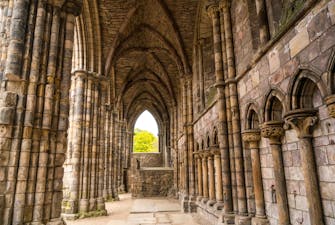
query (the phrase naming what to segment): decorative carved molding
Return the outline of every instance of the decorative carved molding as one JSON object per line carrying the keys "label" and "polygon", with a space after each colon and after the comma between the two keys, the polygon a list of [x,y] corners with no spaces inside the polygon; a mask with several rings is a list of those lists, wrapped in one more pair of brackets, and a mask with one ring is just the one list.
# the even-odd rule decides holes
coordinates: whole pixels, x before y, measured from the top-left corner
{"label": "decorative carved molding", "polygon": [[243,141],[248,142],[259,142],[261,138],[260,131],[261,130],[255,129],[251,129],[244,131],[242,134]]}
{"label": "decorative carved molding", "polygon": [[206,7],[207,12],[209,17],[212,18],[213,18],[218,15],[218,13],[220,9],[218,4],[214,3],[209,3]]}
{"label": "decorative carved molding", "polygon": [[329,114],[331,117],[335,118],[335,94],[333,95],[331,95],[325,98],[325,101],[327,105]]}
{"label": "decorative carved molding", "polygon": [[269,121],[264,123],[263,124],[261,130],[261,136],[265,138],[269,138],[271,140],[275,140],[279,141],[282,136],[284,135],[283,122],[279,121]]}
{"label": "decorative carved molding", "polygon": [[317,111],[314,109],[298,109],[290,112],[285,115],[285,121],[287,128],[292,128],[296,131],[299,138],[312,137],[312,129],[318,121],[318,117],[316,115]]}

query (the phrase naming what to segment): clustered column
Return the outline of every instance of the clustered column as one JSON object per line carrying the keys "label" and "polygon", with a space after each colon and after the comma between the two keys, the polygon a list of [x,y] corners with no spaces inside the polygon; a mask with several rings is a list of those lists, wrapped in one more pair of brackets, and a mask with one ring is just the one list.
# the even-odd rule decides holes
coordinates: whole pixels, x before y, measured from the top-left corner
{"label": "clustered column", "polygon": [[221,153],[222,167],[224,206],[224,223],[232,223],[234,219],[233,212],[233,208],[238,213],[235,222],[242,224],[247,223],[251,220],[248,216],[244,171],[243,154],[241,134],[239,107],[237,92],[234,51],[233,45],[230,10],[230,6],[229,1],[220,1],[220,5],[214,4],[208,4],[207,10],[212,21],[213,28],[214,56],[215,64],[216,86],[218,95],[219,115],[219,145]]}
{"label": "clustered column", "polygon": [[197,194],[198,194],[197,199],[198,204],[202,203],[206,203],[207,206],[214,207],[213,209],[220,210],[222,209],[223,205],[222,169],[221,164],[221,155],[219,149],[213,149],[211,150],[204,150],[196,152],[194,156],[197,161],[197,173],[198,177]]}
{"label": "clustered column", "polygon": [[51,4],[47,1],[36,1],[16,0],[5,6],[8,20],[6,25],[7,33],[4,41],[9,48],[0,49],[5,68],[1,71],[0,108],[2,117],[0,122],[2,126],[0,152],[4,155],[0,162],[2,172],[4,176],[3,183],[7,188],[5,193],[0,192],[0,223],[6,225],[12,224],[45,223],[62,224],[61,213],[63,166],[65,156],[69,109],[69,96],[75,16],[80,14],[80,1],[67,2],[60,4],[56,1]]}
{"label": "clustered column", "polygon": [[77,217],[80,213],[83,215],[88,212],[97,211],[101,214],[107,214],[104,205],[104,201],[112,197],[111,186],[114,180],[111,172],[105,175],[106,171],[111,171],[110,164],[111,147],[106,148],[105,137],[105,132],[99,132],[106,128],[105,123],[110,124],[109,117],[105,115],[111,113],[106,106],[106,98],[104,92],[99,92],[99,90],[107,90],[107,83],[105,79],[96,73],[90,73],[86,71],[75,71],[72,78],[71,99],[70,121],[69,136],[71,138],[68,143],[68,150],[67,159],[64,165],[65,169],[64,180],[64,197],[62,210],[65,216]]}

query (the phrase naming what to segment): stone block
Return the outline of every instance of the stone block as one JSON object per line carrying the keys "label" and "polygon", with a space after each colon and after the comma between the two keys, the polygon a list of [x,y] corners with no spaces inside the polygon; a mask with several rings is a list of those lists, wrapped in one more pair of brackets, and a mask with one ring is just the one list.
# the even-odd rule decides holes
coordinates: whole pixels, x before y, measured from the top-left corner
{"label": "stone block", "polygon": [[290,167],[289,169],[288,167],[289,179],[294,180],[302,180],[304,179],[301,168],[299,167]]}
{"label": "stone block", "polygon": [[335,167],[334,165],[330,166],[330,165],[328,166],[319,166],[318,169],[319,173],[319,177],[320,181],[329,182],[335,182]]}
{"label": "stone block", "polygon": [[327,15],[327,8],[324,8],[324,9],[312,18],[307,27],[310,39],[313,40],[319,36],[328,29],[330,25],[330,21],[328,16]]}
{"label": "stone block", "polygon": [[308,210],[308,205],[306,196],[296,195],[295,199],[296,207],[297,209],[302,210]]}
{"label": "stone block", "polygon": [[289,43],[291,58],[292,58],[295,56],[305,48],[307,47],[310,42],[309,35],[307,31],[307,29],[302,29],[304,30],[299,31],[296,35]]}
{"label": "stone block", "polygon": [[325,201],[322,201],[323,211],[324,209],[324,215],[329,217],[333,217],[334,215],[332,204],[332,202],[327,200],[323,200]]}
{"label": "stone block", "polygon": [[329,164],[335,164],[335,145],[328,145],[330,146],[326,146],[327,157]]}
{"label": "stone block", "polygon": [[280,62],[279,53],[277,49],[275,49],[271,51],[268,56],[269,64],[270,74],[271,74],[277,71],[280,67]]}
{"label": "stone block", "polygon": [[0,106],[3,107],[15,107],[17,103],[17,94],[13,92],[3,92],[2,94],[1,92],[0,99],[1,99],[0,102]]}
{"label": "stone block", "polygon": [[331,20],[332,24],[335,24],[335,3],[334,1],[330,1],[328,4],[328,10],[329,16]]}
{"label": "stone block", "polygon": [[325,182],[320,182],[320,189],[321,195],[324,200],[331,200],[335,199],[335,191],[334,193],[335,187],[335,183]]}

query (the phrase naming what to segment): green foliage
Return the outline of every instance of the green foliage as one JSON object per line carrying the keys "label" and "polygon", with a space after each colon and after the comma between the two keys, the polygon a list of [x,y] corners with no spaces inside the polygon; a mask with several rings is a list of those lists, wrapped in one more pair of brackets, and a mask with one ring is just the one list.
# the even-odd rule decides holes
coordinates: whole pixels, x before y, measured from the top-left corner
{"label": "green foliage", "polygon": [[144,130],[136,129],[135,128],[134,141],[134,147],[133,151],[136,153],[143,153],[158,152],[158,138],[155,136],[150,132]]}

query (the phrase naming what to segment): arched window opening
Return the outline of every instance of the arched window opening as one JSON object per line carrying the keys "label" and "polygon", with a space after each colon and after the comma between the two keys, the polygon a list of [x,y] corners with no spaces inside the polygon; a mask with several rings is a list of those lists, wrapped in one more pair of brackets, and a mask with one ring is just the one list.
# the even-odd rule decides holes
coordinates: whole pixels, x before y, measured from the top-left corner
{"label": "arched window opening", "polygon": [[259,127],[259,121],[257,113],[253,110],[250,110],[248,118],[248,129],[258,129]]}
{"label": "arched window opening", "polygon": [[135,124],[134,131],[134,137],[133,152],[136,153],[156,153],[160,151],[159,147],[158,130],[158,126],[157,122],[150,112],[146,110],[139,116]]}
{"label": "arched window opening", "polygon": [[209,148],[210,146],[210,138],[208,134],[207,139],[206,147]]}
{"label": "arched window opening", "polygon": [[[331,73],[331,90],[334,95],[335,93],[335,65],[334,65],[332,70]],[[335,59],[334,60],[335,62]]]}
{"label": "arched window opening", "polygon": [[320,91],[317,86],[314,82],[307,78],[302,78],[304,79],[301,79],[298,86],[297,87],[296,91],[297,95],[293,97],[295,98],[293,103],[295,107],[293,108],[317,108],[323,104],[322,101],[323,103],[322,97]]}
{"label": "arched window opening", "polygon": [[271,36],[271,37],[275,36],[275,35],[279,28],[281,19],[282,17],[283,8],[284,4],[283,0],[266,0],[266,5],[268,18],[269,24],[269,28]]}
{"label": "arched window opening", "polygon": [[218,136],[216,128],[214,131],[213,140],[213,144],[214,146],[218,146],[219,145],[218,140]]}
{"label": "arched window opening", "polygon": [[202,140],[201,145],[201,150],[204,150],[204,140]]}
{"label": "arched window opening", "polygon": [[275,96],[273,96],[269,101],[267,105],[266,112],[267,110],[266,121],[282,121],[283,117],[283,106],[280,100]]}

